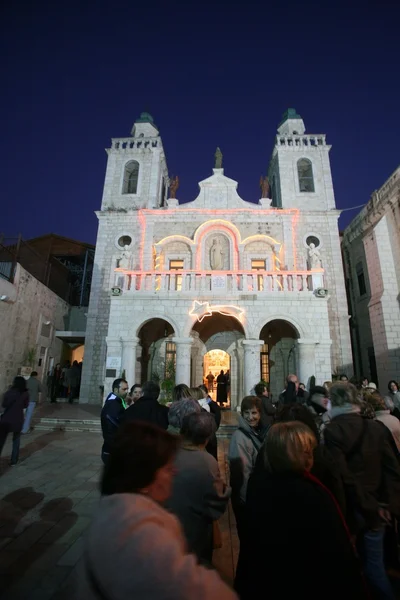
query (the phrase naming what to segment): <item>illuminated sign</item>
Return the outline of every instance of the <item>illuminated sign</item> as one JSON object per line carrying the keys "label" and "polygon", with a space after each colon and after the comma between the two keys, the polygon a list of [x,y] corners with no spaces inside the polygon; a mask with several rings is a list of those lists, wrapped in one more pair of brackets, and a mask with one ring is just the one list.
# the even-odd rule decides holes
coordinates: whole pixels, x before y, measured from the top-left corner
{"label": "illuminated sign", "polygon": [[226,316],[231,316],[235,317],[239,320],[244,314],[244,310],[239,307],[235,306],[227,305],[210,305],[209,302],[204,302],[194,301],[193,307],[189,313],[190,316],[195,316],[200,323],[205,317],[211,316],[215,312],[219,313]]}

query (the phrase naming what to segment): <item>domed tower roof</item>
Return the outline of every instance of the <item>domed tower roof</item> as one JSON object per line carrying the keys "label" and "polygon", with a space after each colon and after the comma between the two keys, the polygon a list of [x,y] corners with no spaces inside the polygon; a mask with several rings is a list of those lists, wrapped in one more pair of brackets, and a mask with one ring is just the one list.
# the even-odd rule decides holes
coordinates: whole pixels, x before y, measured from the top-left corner
{"label": "domed tower roof", "polygon": [[131,133],[133,137],[157,137],[159,134],[158,128],[151,114],[147,112],[142,112],[139,117],[135,122],[132,129]]}
{"label": "domed tower roof", "polygon": [[296,109],[292,108],[288,108],[283,115],[280,123],[278,127],[278,134],[296,134],[303,135],[305,132],[305,128],[303,120],[301,116],[297,113]]}

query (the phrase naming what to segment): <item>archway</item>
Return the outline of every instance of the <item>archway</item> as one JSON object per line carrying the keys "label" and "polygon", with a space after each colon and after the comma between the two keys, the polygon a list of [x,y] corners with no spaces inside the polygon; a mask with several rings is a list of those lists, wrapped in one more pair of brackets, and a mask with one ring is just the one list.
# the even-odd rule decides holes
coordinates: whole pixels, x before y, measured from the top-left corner
{"label": "archway", "polygon": [[176,358],[176,350],[172,338],[175,334],[174,327],[167,321],[160,318],[149,319],[139,330],[138,333],[141,349],[141,355],[137,360],[139,367],[136,371],[136,381],[142,384],[148,380],[154,380],[161,384],[165,380],[173,377],[173,372],[175,368]]}
{"label": "archway", "polygon": [[262,327],[259,337],[264,343],[260,351],[260,365],[261,379],[267,382],[273,399],[277,399],[279,395],[285,386],[287,374],[297,372],[297,340],[299,335],[296,329],[288,321],[277,319],[269,322]]}
{"label": "archway", "polygon": [[[197,336],[202,344],[203,352],[195,356],[191,366],[191,381],[194,386],[204,381],[204,377],[209,373],[205,371],[209,365],[207,356],[223,359],[225,355],[225,369],[222,365],[217,371],[230,369],[230,382],[228,398],[228,402],[224,404],[224,408],[234,408],[240,403],[243,387],[243,351],[241,343],[245,337],[245,333],[242,324],[234,317],[217,313],[212,314],[195,323],[191,332]],[[214,381],[213,399],[216,399],[216,382]],[[217,354],[211,354],[214,350]]]}
{"label": "archway", "polygon": [[[225,375],[230,373],[231,365],[230,355],[226,351],[218,349],[209,350],[204,356],[203,363],[204,384],[208,387],[209,392],[213,399],[217,399],[217,378],[222,370]],[[220,405],[227,408],[230,404],[230,381],[225,379],[226,393],[226,402]],[[221,402],[221,395],[219,399]]]}

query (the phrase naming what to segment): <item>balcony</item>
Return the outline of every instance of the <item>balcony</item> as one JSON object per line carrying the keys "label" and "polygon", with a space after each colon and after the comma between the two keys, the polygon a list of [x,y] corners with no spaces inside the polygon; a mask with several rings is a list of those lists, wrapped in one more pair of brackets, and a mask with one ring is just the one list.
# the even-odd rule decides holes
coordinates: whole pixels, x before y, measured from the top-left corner
{"label": "balcony", "polygon": [[311,293],[324,285],[324,270],[286,272],[248,271],[223,272],[209,271],[163,271],[135,272],[115,269],[115,285],[130,294],[170,294],[181,293],[197,295],[210,294],[264,294],[288,292],[305,293]]}

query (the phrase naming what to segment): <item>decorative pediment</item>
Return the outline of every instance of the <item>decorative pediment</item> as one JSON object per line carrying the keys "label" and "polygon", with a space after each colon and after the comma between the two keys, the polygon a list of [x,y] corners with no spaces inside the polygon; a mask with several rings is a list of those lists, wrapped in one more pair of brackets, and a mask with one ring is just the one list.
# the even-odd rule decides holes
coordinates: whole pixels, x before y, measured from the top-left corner
{"label": "decorative pediment", "polygon": [[213,168],[213,175],[204,180],[199,182],[200,192],[197,198],[190,203],[187,203],[181,206],[185,207],[218,209],[229,208],[256,208],[255,204],[244,200],[238,195],[237,190],[238,182],[225,176],[222,168]]}

